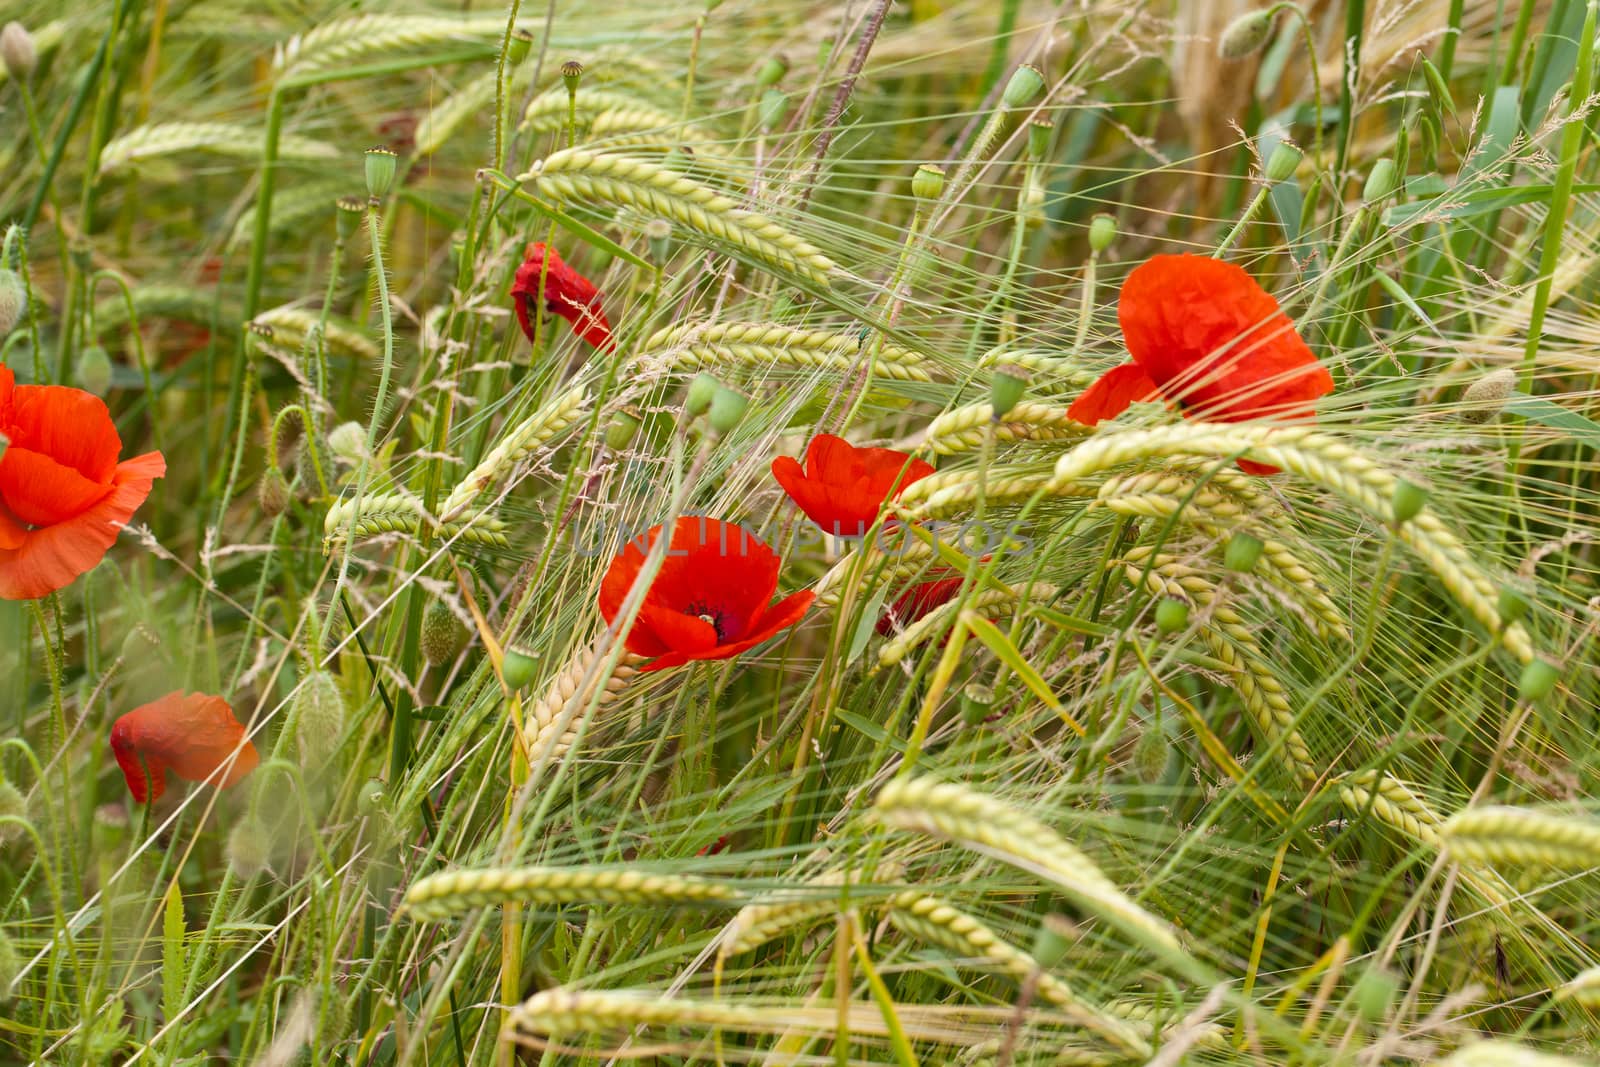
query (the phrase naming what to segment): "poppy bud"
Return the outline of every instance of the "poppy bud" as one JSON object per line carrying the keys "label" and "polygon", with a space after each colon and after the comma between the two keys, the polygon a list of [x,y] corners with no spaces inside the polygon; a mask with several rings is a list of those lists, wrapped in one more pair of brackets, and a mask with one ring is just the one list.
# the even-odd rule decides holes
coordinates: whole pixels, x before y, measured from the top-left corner
{"label": "poppy bud", "polygon": [[1295,146],[1285,141],[1279,141],[1273,148],[1266,161],[1265,173],[1268,180],[1275,183],[1288,180],[1294,175],[1303,157],[1303,153]]}
{"label": "poppy bud", "polygon": [[1037,119],[1029,124],[1028,132],[1027,149],[1029,157],[1035,161],[1041,161],[1047,156],[1050,140],[1054,130],[1054,123],[1046,119]]}
{"label": "poppy bud", "polygon": [[365,154],[365,178],[369,197],[381,198],[388,193],[393,183],[397,167],[397,155],[385,146],[380,145],[368,149]]}
{"label": "poppy bud", "polygon": [[658,266],[663,265],[671,254],[671,240],[672,228],[670,222],[662,218],[653,218],[645,225],[644,232],[649,246],[651,257]]}
{"label": "poppy bud", "polygon": [[1399,172],[1394,160],[1386,157],[1375,162],[1368,176],[1363,189],[1363,202],[1370,204],[1383,200],[1392,194],[1399,184]]}
{"label": "poppy bud", "polygon": [[1225,549],[1224,564],[1230,570],[1241,573],[1248,573],[1254,569],[1261,556],[1264,546],[1260,539],[1248,533],[1239,533],[1230,537]]}
{"label": "poppy bud", "polygon": [[256,817],[250,816],[236,825],[229,835],[226,846],[227,863],[239,877],[248,878],[268,868],[272,850],[270,833],[265,825]]}
{"label": "poppy bud", "polygon": [[642,422],[638,410],[631,408],[624,408],[614,414],[606,430],[605,439],[607,446],[614,451],[620,451],[628,447],[635,436]]}
{"label": "poppy bud", "polygon": [[1510,587],[1503,587],[1499,592],[1497,600],[1497,612],[1504,625],[1519,621],[1526,613],[1530,606],[1528,598],[1519,591]]}
{"label": "poppy bud", "polygon": [[1065,960],[1078,936],[1077,928],[1063,915],[1052,913],[1043,917],[1036,932],[1031,954],[1041,970],[1051,970]]}
{"label": "poppy bud", "polygon": [[385,807],[386,793],[384,781],[376,778],[369,778],[359,789],[357,799],[357,806],[359,814],[369,817],[383,812]]}
{"label": "poppy bud", "polygon": [[520,65],[530,54],[534,38],[533,34],[525,29],[519,27],[514,29],[508,42],[507,55],[508,63],[513,66]]}
{"label": "poppy bud", "polygon": [[353,465],[360,463],[367,453],[365,429],[353,421],[347,421],[337,426],[328,434],[327,443],[335,457]]}
{"label": "poppy bud", "polygon": [[709,421],[713,429],[720,434],[727,434],[740,422],[749,404],[749,397],[735,390],[725,387],[719,387],[714,394],[709,411]]}
{"label": "poppy bud", "polygon": [[0,59],[9,75],[18,82],[24,82],[31,76],[37,65],[37,49],[32,35],[18,22],[10,21],[0,31]]}
{"label": "poppy bud", "polygon": [[788,106],[788,95],[777,89],[768,89],[762,96],[759,107],[759,124],[764,131],[771,132],[776,129],[781,122]]}
{"label": "poppy bud", "polygon": [[291,495],[289,486],[280,469],[276,467],[269,467],[263,473],[257,485],[258,506],[263,515],[268,518],[275,518],[280,515],[287,509]]}
{"label": "poppy bud", "polygon": [[94,395],[103,396],[109,389],[112,376],[112,365],[109,355],[103,347],[97,344],[92,344],[85,347],[80,353],[74,367],[74,376],[80,388]]}
{"label": "poppy bud", "polygon": [[469,636],[467,631],[447,604],[436,600],[425,611],[421,625],[420,646],[425,659],[430,665],[438,666],[454,661],[465,648]]}
{"label": "poppy bud", "polygon": [[560,72],[564,85],[569,93],[576,92],[581,82],[585,69],[581,62],[569,59],[561,64]]}
{"label": "poppy bud", "polygon": [[1225,60],[1238,60],[1255,53],[1265,44],[1271,32],[1276,12],[1275,8],[1265,8],[1244,14],[1233,20],[1225,29],[1219,41],[1218,56]]}
{"label": "poppy bud", "polygon": [[912,192],[917,199],[925,201],[937,200],[942,194],[945,180],[944,169],[931,164],[921,164],[915,172],[912,181]]}
{"label": "poppy bud", "polygon": [[294,725],[295,738],[301,762],[307,766],[321,765],[336,748],[344,727],[345,713],[344,698],[334,677],[328,671],[314,670],[302,679],[291,704],[291,720]]}
{"label": "poppy bud", "polygon": [[1354,984],[1351,994],[1358,1016],[1368,1023],[1375,1023],[1387,1017],[1399,989],[1395,975],[1381,967],[1370,967],[1359,975]]}
{"label": "poppy bud", "polygon": [[515,649],[506,649],[502,662],[502,676],[508,688],[515,690],[523,688],[532,682],[537,673],[538,663],[534,657]]}
{"label": "poppy bud", "polygon": [[1494,371],[1472,383],[1462,394],[1462,401],[1469,407],[1459,415],[1463,421],[1476,424],[1485,423],[1495,418],[1514,391],[1517,383],[1517,373],[1512,370],[1503,368]]}
{"label": "poppy bud", "polygon": [[0,1003],[9,1003],[11,996],[10,987],[21,969],[21,959],[9,935],[0,927]]}
{"label": "poppy bud", "polygon": [[1145,724],[1131,754],[1130,766],[1135,778],[1144,785],[1153,785],[1165,779],[1173,753],[1172,746],[1159,723],[1152,722]]}
{"label": "poppy bud", "polygon": [[338,239],[342,242],[347,242],[353,237],[361,223],[365,207],[362,201],[354,197],[341,197],[336,202],[336,230]]}
{"label": "poppy bud", "polygon": [[1098,213],[1091,219],[1088,235],[1088,242],[1092,252],[1096,254],[1102,253],[1111,245],[1117,234],[1116,220],[1112,215],[1104,213]]}
{"label": "poppy bud", "polygon": [[964,722],[970,725],[980,725],[991,712],[994,701],[994,693],[990,687],[981,683],[971,683],[963,689],[961,701],[961,714]]}
{"label": "poppy bud", "polygon": [[1560,677],[1559,669],[1544,659],[1532,659],[1524,668],[1519,679],[1519,699],[1531,703],[1542,701],[1553,692]]}
{"label": "poppy bud", "polygon": [[0,338],[7,336],[19,321],[26,306],[26,290],[19,275],[14,271],[0,266]]}
{"label": "poppy bud", "polygon": [[1022,368],[1011,365],[1005,365],[998,368],[991,382],[991,396],[990,401],[993,419],[998,421],[1013,409],[1025,393],[1029,380],[1027,372]]}
{"label": "poppy bud", "polygon": [[1005,108],[1014,110],[1029,107],[1039,99],[1045,88],[1045,80],[1042,71],[1030,64],[1024,64],[1017,67],[1012,73],[1002,94],[1002,102]]}
{"label": "poppy bud", "polygon": [[705,413],[710,407],[717,392],[721,387],[721,383],[711,374],[702,372],[692,380],[686,393],[684,410],[686,415],[691,418],[697,417]]}
{"label": "poppy bud", "polygon": [[1177,632],[1187,627],[1189,616],[1189,605],[1184,601],[1174,598],[1164,598],[1157,605],[1155,611],[1155,620],[1158,630],[1168,634]]}
{"label": "poppy bud", "polygon": [[1416,517],[1426,507],[1429,495],[1427,490],[1404,479],[1398,479],[1395,485],[1392,497],[1392,507],[1396,524],[1402,524]]}
{"label": "poppy bud", "polygon": [[775,85],[786,75],[789,69],[789,64],[785,56],[781,54],[776,54],[767,58],[757,73],[756,80],[757,87],[763,88]]}
{"label": "poppy bud", "polygon": [[[0,819],[26,817],[26,800],[18,788],[7,779],[0,777]],[[6,840],[8,834],[17,829],[13,824],[0,825],[0,841]]]}

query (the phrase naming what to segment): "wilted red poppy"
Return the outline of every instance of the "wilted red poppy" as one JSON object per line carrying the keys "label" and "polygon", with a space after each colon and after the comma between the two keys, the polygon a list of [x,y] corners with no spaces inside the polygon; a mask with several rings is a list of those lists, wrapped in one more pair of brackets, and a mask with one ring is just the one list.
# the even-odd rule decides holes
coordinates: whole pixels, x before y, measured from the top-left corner
{"label": "wilted red poppy", "polygon": [[[565,263],[556,251],[541,243],[527,245],[524,263],[518,268],[511,291],[521,328],[531,342],[534,337],[532,304],[541,303],[546,311],[566,319],[577,334],[596,348],[604,350],[614,347],[610,325],[602,309],[600,294],[594,284]],[[539,297],[541,274],[544,282],[542,302]]]}
{"label": "wilted red poppy", "polygon": [[[781,561],[770,548],[739,526],[703,517],[687,516],[676,519],[665,559],[646,595],[642,607],[624,641],[629,653],[654,658],[644,671],[660,670],[694,660],[727,659],[798,623],[816,597],[812,591],[796,592],[773,605]],[[616,620],[633,584],[664,527],[657,524],[642,538],[633,539],[612,562],[603,580],[598,600],[600,610],[608,625]]]}
{"label": "wilted red poppy", "polygon": [[879,448],[859,448],[836,436],[820,433],[809,442],[804,468],[795,458],[782,456],[772,460],[772,473],[790,497],[822,530],[841,536],[862,536],[875,522],[885,502],[914,482],[935,473],[931,464],[895,450]]}
{"label": "wilted red poppy", "polygon": [[[1237,264],[1186,254],[1155,256],[1130,273],[1119,295],[1118,317],[1132,361],[1107,372],[1068,408],[1069,417],[1090,426],[1119,414],[1134,402],[1163,398],[1181,405],[1187,418],[1232,422],[1261,418],[1304,420],[1314,417],[1313,402],[1334,389],[1333,378],[1306,345],[1276,301]],[[1276,468],[1241,459],[1240,467],[1251,473],[1276,473]]]}
{"label": "wilted red poppy", "polygon": [[[135,800],[140,803],[163,796],[168,769],[189,781],[204,782],[226,767],[212,784],[222,787],[231,786],[249,774],[259,764],[258,752],[230,707],[219,695],[173,692],[118,717],[109,735],[113,752]],[[145,767],[149,767],[148,792]]]}
{"label": "wilted red poppy", "polygon": [[965,579],[959,574],[952,577],[930,580],[913,585],[904,592],[889,606],[885,608],[874,628],[880,636],[887,636],[896,631],[905,629],[956,597]]}
{"label": "wilted red poppy", "polygon": [[153,480],[165,474],[165,461],[158,451],[120,462],[121,441],[103,400],[87,392],[63,386],[16,386],[12,370],[0,365],[0,433],[8,442],[0,456],[0,600],[37,599],[64,587],[99,563],[133,513],[147,499]]}

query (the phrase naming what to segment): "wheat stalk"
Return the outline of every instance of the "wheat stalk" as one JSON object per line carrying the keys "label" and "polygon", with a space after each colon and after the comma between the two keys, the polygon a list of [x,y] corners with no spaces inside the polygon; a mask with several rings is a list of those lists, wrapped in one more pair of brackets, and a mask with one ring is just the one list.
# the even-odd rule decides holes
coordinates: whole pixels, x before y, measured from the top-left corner
{"label": "wheat stalk", "polygon": [[[917,646],[948,627],[960,604],[953,602],[939,606],[909,625],[901,632],[882,646],[878,654],[879,666],[891,666],[899,662]],[[1057,593],[1057,587],[1048,583],[1022,583],[1015,586],[979,589],[967,602],[966,609],[979,611],[998,606],[1008,606],[1019,601],[1037,603],[1048,602]]]}
{"label": "wheat stalk", "polygon": [[[409,533],[415,531],[419,519],[426,519],[421,503],[412,496],[397,493],[370,495],[362,498],[350,497],[335,503],[325,516],[323,550],[325,554],[342,545],[350,533],[350,520],[360,511],[354,530],[356,540],[397,532]],[[427,520],[437,537],[499,548],[509,548],[505,522],[488,512],[467,517],[464,521],[438,522]]]}
{"label": "wheat stalk", "polygon": [[1463,1047],[1445,1058],[1432,1061],[1432,1067],[1586,1067],[1582,1061],[1563,1056],[1540,1052],[1510,1041],[1496,1040],[1485,1040]]}
{"label": "wheat stalk", "polygon": [[905,874],[903,865],[893,861],[883,861],[868,869],[838,869],[826,871],[791,889],[766,894],[743,907],[729,923],[719,942],[718,958],[725,959],[751,951],[791,930],[836,913],[840,906],[841,888],[849,886],[854,896],[862,885],[898,882]]}
{"label": "wheat stalk", "polygon": [[1557,1000],[1571,1000],[1587,1010],[1600,1011],[1600,966],[1585,969],[1556,990]]}
{"label": "wheat stalk", "polygon": [[504,434],[479,464],[454,487],[439,511],[444,521],[452,520],[472,504],[482,493],[511,474],[518,464],[535,450],[572,425],[579,419],[588,401],[587,389],[583,386],[576,386],[551,399],[531,415]]}
{"label": "wheat stalk", "polygon": [[304,33],[296,35],[276,48],[273,66],[283,79],[291,81],[308,75],[351,66],[354,60],[448,42],[469,42],[489,47],[493,38],[505,30],[505,17],[500,14],[460,17],[363,14],[334,19]]}
{"label": "wheat stalk", "polygon": [[[721,322],[680,325],[659,330],[642,343],[638,357],[677,371],[722,366],[746,366],[762,368],[781,366],[849,372],[860,362],[863,342],[861,333],[815,330],[758,322]],[[928,381],[933,379],[923,355],[911,349],[887,344],[873,351],[874,374],[895,380]]]}
{"label": "wheat stalk", "polygon": [[378,346],[366,335],[353,326],[340,320],[330,319],[324,324],[319,313],[304,308],[285,305],[262,312],[252,321],[258,327],[265,327],[269,332],[268,338],[291,349],[301,348],[311,330],[320,328],[324,339],[331,351],[360,359],[375,360],[379,354]]}
{"label": "wheat stalk", "polygon": [[1486,805],[1466,808],[1446,819],[1440,828],[1440,834],[1452,855],[1463,860],[1492,866],[1504,863],[1535,865],[1562,871],[1584,871],[1600,868],[1600,821],[1509,806]]}
{"label": "wheat stalk", "polygon": [[552,680],[540,698],[531,705],[523,725],[523,738],[531,764],[544,759],[559,760],[575,742],[584,723],[618,699],[646,659],[624,651],[614,670],[608,674],[595,669],[603,657],[595,644],[578,653]]}
{"label": "wheat stalk", "polygon": [[[254,159],[259,155],[264,139],[263,131],[235,124],[212,122],[174,122],[153,124],[135,128],[107,143],[102,150],[99,162],[99,173],[103,175],[137,161],[188,151],[203,150],[239,158]],[[341,153],[335,145],[301,136],[281,135],[279,142],[278,159],[283,162],[302,161],[317,162],[338,159]]]}
{"label": "wheat stalk", "polygon": [[[353,183],[342,176],[306,182],[288,189],[280,188],[275,192],[270,219],[270,230],[273,234],[289,231],[300,233],[313,232],[320,222],[325,233],[332,229],[337,199],[359,189],[359,182]],[[239,216],[229,235],[227,247],[236,248],[252,238],[258,204],[251,203]]]}
{"label": "wheat stalk", "polygon": [[1054,498],[1085,498],[1094,496],[1094,489],[1075,483],[1058,481],[1049,467],[1004,466],[991,468],[983,472],[970,468],[937,472],[906,487],[895,499],[895,512],[908,520],[923,520],[970,512],[980,499],[988,503],[1023,501],[1037,495]]}
{"label": "wheat stalk", "polygon": [[992,405],[985,401],[954,410],[938,417],[927,427],[925,443],[934,453],[945,455],[980,449],[989,438],[996,442],[1045,441],[1080,438],[1090,433],[1090,428],[1068,417],[1066,409],[1042,403],[1025,401],[1016,403],[998,423],[994,418]]}
{"label": "wheat stalk", "polygon": [[651,874],[643,871],[544,867],[530,867],[449,871],[418,879],[407,891],[402,904],[416,919],[439,920],[466,910],[509,903],[550,905],[565,904],[632,904],[636,905],[719,904],[735,900],[739,894],[726,884],[690,875]]}

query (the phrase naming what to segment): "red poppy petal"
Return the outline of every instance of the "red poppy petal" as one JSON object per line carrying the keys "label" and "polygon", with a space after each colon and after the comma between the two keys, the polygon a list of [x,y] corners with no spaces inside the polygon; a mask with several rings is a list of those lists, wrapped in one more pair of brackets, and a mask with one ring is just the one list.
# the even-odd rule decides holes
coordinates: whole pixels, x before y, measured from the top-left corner
{"label": "red poppy petal", "polygon": [[1127,363],[1114,368],[1104,374],[1070,405],[1067,412],[1068,417],[1087,426],[1092,426],[1103,420],[1113,418],[1125,411],[1131,403],[1158,399],[1160,395],[1157,385],[1141,367],[1134,363]]}
{"label": "red poppy petal", "polygon": [[114,470],[111,491],[86,511],[64,522],[28,531],[21,545],[13,549],[0,548],[0,599],[15,600],[37,599],[66,586],[98,564],[117,537],[120,530],[149,495],[154,479],[165,474],[165,463],[161,453],[155,452],[122,462]]}
{"label": "red poppy petal", "polygon": [[83,512],[111,491],[111,484],[89,480],[72,468],[32,449],[11,445],[0,458],[0,496],[11,513],[22,522],[36,526],[47,526],[66,521]]}
{"label": "red poppy petal", "polygon": [[29,533],[29,529],[11,516],[0,498],[0,551],[17,549],[21,546]]}
{"label": "red poppy petal", "polygon": [[852,479],[860,474],[856,464],[856,450],[846,439],[830,434],[818,434],[812,438],[807,447],[805,467],[807,476],[816,479],[826,479],[830,474],[841,479]]}
{"label": "red poppy petal", "polygon": [[1254,475],[1269,476],[1281,473],[1281,468],[1241,458],[1237,462],[1238,467],[1245,473]]}
{"label": "red poppy petal", "polygon": [[98,397],[78,389],[60,386],[20,386],[14,388],[5,424],[0,430],[10,439],[11,445],[47,456],[56,462],[77,472],[89,481],[103,483],[108,481],[120,455],[121,443],[105,403]]}
{"label": "red poppy petal", "polygon": [[773,461],[772,472],[789,497],[810,520],[825,531],[842,536],[861,536],[876,517],[876,510],[869,516],[863,516],[862,509],[848,500],[830,484],[809,477],[796,461],[789,457],[779,457]]}
{"label": "red poppy petal", "polygon": [[173,692],[121,716],[112,729],[112,747],[135,799],[142,799],[142,774],[137,765],[141,755],[152,771],[152,795],[160,797],[166,768],[193,782],[209,781],[222,788],[241,780],[259,764],[259,754],[225,699],[210,694]]}
{"label": "red poppy petal", "polygon": [[136,802],[142,804],[152,799],[159,799],[165,792],[166,767],[160,761],[147,757],[142,760],[131,738],[131,724],[128,715],[123,715],[114,723],[111,733],[111,744],[114,756],[123,774],[127,786]]}
{"label": "red poppy petal", "polygon": [[647,603],[641,610],[640,620],[666,647],[667,651],[697,654],[716,647],[718,640],[717,631],[712,624],[698,617]]}
{"label": "red poppy petal", "polygon": [[738,640],[716,646],[700,654],[670,652],[640,669],[646,673],[678,666],[693,660],[719,660],[731,658],[769,639],[781,631],[798,623],[812,605],[816,594],[807,590],[795,593],[767,609],[752,632]]}

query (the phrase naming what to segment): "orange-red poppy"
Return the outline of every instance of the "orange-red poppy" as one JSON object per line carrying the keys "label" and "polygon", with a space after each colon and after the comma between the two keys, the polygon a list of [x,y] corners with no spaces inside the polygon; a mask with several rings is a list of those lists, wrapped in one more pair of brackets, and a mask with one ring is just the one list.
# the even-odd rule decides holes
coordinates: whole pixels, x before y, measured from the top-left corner
{"label": "orange-red poppy", "polygon": [[163,796],[168,769],[190,782],[210,781],[219,787],[231,786],[249,774],[259,764],[258,752],[228,704],[219,696],[177,691],[118,717],[109,734],[112,750],[135,800],[140,803]]}
{"label": "orange-red poppy", "polygon": [[964,576],[958,574],[952,577],[935,579],[915,584],[902,593],[890,606],[886,607],[876,624],[875,629],[879,635],[885,636],[908,627],[955,597],[963,584]]}
{"label": "orange-red poppy", "polygon": [[[636,655],[654,658],[643,670],[661,670],[695,660],[729,659],[799,622],[816,597],[812,591],[796,592],[774,604],[781,560],[769,547],[739,526],[703,517],[687,516],[675,520],[665,558],[624,641],[627,649]],[[642,538],[634,538],[612,562],[603,580],[597,602],[608,625],[614,623],[651,549],[665,528],[657,524]]]}
{"label": "orange-red poppy", "polygon": [[64,587],[99,563],[123,527],[148,496],[154,479],[165,474],[165,460],[158,451],[119,462],[122,443],[103,400],[89,393],[70,387],[15,385],[13,371],[0,365],[0,433],[8,442],[0,456],[0,600],[34,600]]}
{"label": "orange-red poppy", "polygon": [[[1135,269],[1126,280],[1119,295],[1118,315],[1131,362],[1112,369],[1089,387],[1068,409],[1068,416],[1089,426],[1117,415],[1134,402],[1163,398],[1182,405],[1186,417],[1227,422],[1264,418],[1307,420],[1314,416],[1314,401],[1334,389],[1332,376],[1309,349],[1275,299],[1235,263],[1185,254],[1155,256]],[[1277,469],[1242,459],[1239,466],[1251,473],[1275,473]]]}
{"label": "orange-red poppy", "polygon": [[881,448],[859,448],[836,436],[820,433],[809,442],[804,467],[794,458],[783,456],[772,460],[772,473],[789,496],[809,518],[826,532],[841,536],[863,536],[876,520],[885,502],[910,484],[935,472],[931,464],[899,451]]}
{"label": "orange-red poppy", "polygon": [[[534,340],[533,305],[541,303],[545,310],[567,320],[577,334],[596,348],[607,350],[614,346],[611,328],[602,308],[600,293],[592,282],[565,263],[556,251],[542,243],[533,243],[527,246],[524,263],[518,268],[511,290],[521,328],[530,341]],[[544,283],[541,296],[541,276]]]}

